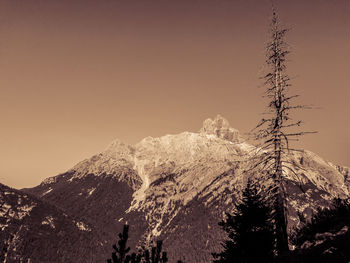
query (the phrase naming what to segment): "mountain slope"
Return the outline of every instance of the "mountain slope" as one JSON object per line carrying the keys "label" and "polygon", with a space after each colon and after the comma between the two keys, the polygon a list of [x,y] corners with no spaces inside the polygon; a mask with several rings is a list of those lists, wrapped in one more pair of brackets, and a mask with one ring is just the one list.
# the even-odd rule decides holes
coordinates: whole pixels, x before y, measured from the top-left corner
{"label": "mountain slope", "polygon": [[102,246],[97,240],[95,231],[89,225],[75,217],[71,217],[55,207],[32,196],[17,190],[12,189],[4,185],[0,184],[0,251],[0,262],[59,262],[75,262],[75,258],[80,258],[80,262],[96,261],[101,253],[104,253]]}
{"label": "mountain slope", "polygon": [[[224,213],[232,211],[235,201],[240,198],[241,191],[251,173],[246,172],[253,164],[250,157],[255,148],[243,140],[238,131],[230,127],[224,118],[220,116],[213,120],[205,120],[200,133],[185,132],[175,135],[168,135],[158,138],[147,137],[133,147],[116,140],[103,152],[81,162],[65,173],[48,179],[38,186],[27,191],[55,205],[70,215],[79,217],[96,228],[103,235],[101,241],[107,250],[115,241],[116,233],[120,231],[123,223],[128,222],[131,226],[130,244],[133,248],[138,244],[149,245],[152,241],[159,238],[164,240],[164,249],[169,252],[170,263],[179,258],[189,262],[211,262],[210,252],[220,250],[220,240],[225,236],[217,225]],[[289,214],[289,223],[290,227],[298,223],[297,213],[303,213],[308,217],[319,207],[327,206],[332,198],[349,196],[350,182],[348,175],[348,168],[336,166],[324,160],[313,153],[307,151],[291,155],[288,160],[294,164],[298,179],[286,173],[286,183],[288,192]]]}

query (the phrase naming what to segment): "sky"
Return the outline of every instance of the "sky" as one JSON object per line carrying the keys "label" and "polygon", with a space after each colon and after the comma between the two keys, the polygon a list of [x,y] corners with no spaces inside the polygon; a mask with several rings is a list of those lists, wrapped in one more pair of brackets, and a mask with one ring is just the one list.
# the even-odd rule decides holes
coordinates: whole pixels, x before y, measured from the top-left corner
{"label": "sky", "polygon": [[[16,188],[31,187],[39,184],[43,179],[66,171],[78,162],[104,150],[112,140],[119,139],[125,143],[134,144],[148,136],[155,137],[187,131],[197,132],[205,119],[220,114],[226,118],[234,128],[245,134],[255,127],[268,101],[262,98],[263,90],[261,77],[264,71],[264,47],[269,38],[268,31],[271,9],[270,0],[94,0],[0,0],[0,182]],[[283,25],[291,29],[286,38],[292,50],[286,69],[292,78],[291,92],[301,96],[296,103],[316,105],[317,109],[299,112],[294,116],[306,122],[302,130],[313,130],[319,133],[303,137],[297,146],[307,149],[336,164],[350,166],[350,81],[349,77],[350,41],[350,0],[282,0],[274,2]]]}

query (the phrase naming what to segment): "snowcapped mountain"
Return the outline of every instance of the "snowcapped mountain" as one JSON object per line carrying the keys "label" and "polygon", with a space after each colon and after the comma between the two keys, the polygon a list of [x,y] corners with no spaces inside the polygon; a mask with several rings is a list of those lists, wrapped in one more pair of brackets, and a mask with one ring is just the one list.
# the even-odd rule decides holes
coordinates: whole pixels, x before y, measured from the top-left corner
{"label": "snowcapped mountain", "polygon": [[[139,244],[148,244],[153,240],[160,239],[164,240],[164,248],[169,254],[170,263],[180,258],[185,262],[211,262],[211,252],[221,250],[220,242],[225,236],[217,224],[223,217],[225,212],[233,211],[235,201],[239,200],[241,191],[251,173],[247,172],[252,165],[250,157],[255,148],[244,140],[236,129],[231,128],[227,121],[219,115],[214,119],[206,119],[199,133],[184,132],[176,135],[168,135],[157,138],[148,137],[135,145],[127,145],[118,140],[111,143],[105,151],[79,163],[65,173],[47,179],[37,187],[24,190],[56,206],[70,216],[79,218],[99,233],[98,241],[109,251],[124,223],[130,223],[130,246],[135,247]],[[349,196],[350,182],[348,168],[334,165],[324,160],[310,151],[289,156],[290,162],[295,163],[295,169],[299,180],[287,175],[287,183],[289,210],[289,226],[299,223],[297,213],[301,212],[308,216],[318,207],[327,206],[332,198]],[[109,257],[107,253],[100,258]],[[74,260],[80,262],[87,262],[79,259]]]}

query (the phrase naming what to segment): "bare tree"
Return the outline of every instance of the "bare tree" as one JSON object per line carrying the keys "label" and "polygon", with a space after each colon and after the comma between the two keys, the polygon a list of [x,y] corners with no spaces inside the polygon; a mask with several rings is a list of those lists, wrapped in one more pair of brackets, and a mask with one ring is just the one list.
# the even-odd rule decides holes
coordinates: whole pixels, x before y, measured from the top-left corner
{"label": "bare tree", "polygon": [[289,141],[298,140],[298,137],[310,132],[306,132],[294,131],[302,124],[302,120],[293,121],[290,114],[293,110],[307,108],[307,106],[299,105],[293,105],[293,100],[299,95],[290,95],[289,90],[291,86],[289,77],[286,71],[286,67],[287,57],[290,52],[289,47],[285,40],[285,37],[288,30],[281,25],[274,9],[270,29],[270,40],[267,44],[266,49],[266,60],[267,72],[263,78],[264,79],[265,95],[268,99],[268,105],[266,115],[267,117],[261,119],[254,131],[256,139],[259,141],[257,157],[254,168],[267,171],[273,181],[274,219],[276,226],[276,249],[278,254],[283,254],[289,250],[288,243],[287,225],[286,192],[283,178],[286,173],[290,172],[295,175],[292,163],[288,160],[287,155],[292,151],[298,151],[300,150],[290,148]]}

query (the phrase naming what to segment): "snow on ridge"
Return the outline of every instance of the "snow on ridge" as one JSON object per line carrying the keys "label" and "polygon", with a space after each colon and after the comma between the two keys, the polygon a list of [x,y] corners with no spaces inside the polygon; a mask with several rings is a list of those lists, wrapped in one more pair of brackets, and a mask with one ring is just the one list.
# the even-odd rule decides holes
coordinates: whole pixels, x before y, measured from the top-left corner
{"label": "snow on ridge", "polygon": [[3,217],[7,217],[13,218],[18,220],[22,220],[25,216],[27,216],[36,205],[35,204],[18,206],[14,209],[11,205],[7,203],[3,203],[0,210],[0,216]]}
{"label": "snow on ridge", "polygon": [[[227,164],[227,160],[234,158],[237,160],[254,147],[243,141],[233,142],[217,136],[215,134],[186,132],[175,135],[167,135],[157,138],[147,137],[140,141],[135,147],[135,152],[133,161],[134,165],[133,168],[141,178],[143,182],[142,186],[134,193],[132,202],[127,212],[138,209],[144,208],[143,206],[150,184],[157,179],[158,170],[166,169],[169,173],[176,167],[189,167],[195,172],[186,174],[199,175],[190,182],[184,177],[180,178],[180,182],[189,184],[188,193],[178,193],[174,200],[182,197],[185,204],[191,200],[198,192],[208,184],[210,180],[201,176],[203,172],[200,167],[205,163],[215,162],[215,168],[221,171],[228,169]],[[210,169],[206,173],[210,174],[210,178],[217,173]],[[156,229],[154,235],[159,234]],[[224,164],[221,168],[216,166]],[[197,167],[193,170],[193,164]]]}
{"label": "snow on ridge", "polygon": [[57,176],[53,176],[55,177],[50,177],[43,180],[42,183],[42,184],[46,185],[44,184],[51,184],[56,182],[57,178]]}
{"label": "snow on ridge", "polygon": [[[203,141],[204,138],[209,141],[217,139],[225,140],[229,144],[240,142],[243,142],[237,139],[239,135],[237,130],[230,127],[226,119],[218,115],[214,120],[208,119],[203,122],[207,124],[206,129],[198,133],[190,132],[185,132],[178,134],[170,134],[155,138],[151,137],[147,137],[143,139],[138,143],[134,145],[128,145],[117,139],[111,142],[105,150],[99,154],[95,155],[88,159],[81,161],[68,171],[74,172],[74,176],[68,180],[72,181],[76,178],[80,178],[87,174],[94,173],[92,174],[99,175],[105,173],[113,173],[115,167],[121,164],[128,165],[130,164],[130,167],[137,167],[135,170],[140,171],[139,175],[143,177],[143,185],[142,190],[146,189],[150,183],[149,178],[142,171],[142,164],[139,164],[138,158],[135,159],[136,152],[140,152],[139,146],[141,146],[141,150],[152,151],[159,146],[164,151],[163,154],[176,152],[182,148],[190,147],[186,150],[189,150],[190,156],[186,156],[183,161],[189,161],[185,158],[189,157],[193,159],[202,149],[203,145],[209,146],[207,142]],[[56,181],[56,177],[46,179],[43,183],[49,184]],[[220,133],[213,133],[216,131],[220,131]]]}
{"label": "snow on ridge", "polygon": [[[111,142],[106,149],[102,152],[78,163],[71,170],[75,174],[67,181],[71,181],[91,173],[98,175],[115,172],[120,165],[126,165],[134,169],[141,178],[143,183],[134,195],[135,203],[139,203],[145,198],[145,193],[153,179],[150,175],[151,169],[165,163],[171,158],[178,164],[196,160],[196,158],[207,158],[205,154],[210,155],[208,158],[212,158],[220,160],[231,157],[235,150],[240,156],[254,154],[258,149],[243,140],[238,131],[230,126],[229,121],[220,115],[218,115],[214,118],[204,120],[202,128],[199,132],[184,132],[177,134],[170,134],[156,138],[150,137],[145,138],[135,145],[129,145],[117,139]],[[333,170],[338,170],[334,165],[324,160],[310,151],[306,151],[306,155],[314,160],[319,166],[332,167]],[[56,181],[57,177],[49,177],[42,182],[46,185]],[[318,178],[310,178],[315,182]],[[313,177],[314,173],[308,176]],[[50,190],[42,194],[47,194]],[[94,192],[89,192],[89,196]],[[341,179],[339,175],[337,180]],[[332,180],[331,177],[326,179]],[[341,188],[346,188],[346,185]]]}
{"label": "snow on ridge", "polygon": [[242,142],[235,144],[240,147],[243,151],[247,152],[248,154],[254,152],[252,151],[256,150],[256,147],[252,145],[247,143],[248,142]]}
{"label": "snow on ridge", "polygon": [[91,230],[92,229],[87,226],[89,225],[87,225],[83,222],[75,222],[75,224],[79,230],[84,231],[90,232]]}
{"label": "snow on ridge", "polygon": [[149,161],[147,160],[142,160],[134,156],[134,165],[133,169],[136,170],[143,182],[141,186],[138,190],[134,192],[133,196],[133,200],[131,205],[128,210],[129,213],[132,210],[137,209],[142,201],[144,201],[146,197],[146,193],[145,192],[148,188],[150,184],[150,181],[149,176],[145,168]]}
{"label": "snow on ridge", "polygon": [[87,190],[88,191],[88,195],[91,196],[96,189],[96,187],[94,187]]}
{"label": "snow on ridge", "polygon": [[[135,171],[142,181],[142,185],[133,195],[133,199],[129,208],[128,212],[135,209],[141,209],[148,193],[152,191],[147,191],[152,183],[157,179],[158,170],[162,170],[164,165],[167,172],[171,171],[173,163],[177,167],[187,167],[195,172],[189,173],[190,179],[182,177],[179,183],[189,185],[184,195],[177,194],[177,198],[183,198],[185,204],[189,201],[204,187],[210,182],[210,178],[216,176],[217,172],[200,170],[204,163],[209,163],[217,170],[224,170],[229,168],[222,165],[228,160],[234,159],[241,162],[241,159],[256,153],[259,149],[244,141],[239,134],[238,130],[231,128],[225,118],[218,116],[213,120],[209,119],[204,122],[203,127],[199,133],[191,132],[184,132],[172,135],[170,134],[157,138],[147,137],[143,139],[138,143],[132,146],[124,143],[119,140],[115,140],[109,145],[105,151],[79,163],[70,170],[75,173],[68,181],[85,176],[86,174],[93,173],[97,175],[116,172],[120,165],[126,165]],[[308,179],[320,189],[324,189],[330,191],[329,187],[320,180],[320,176],[323,169],[327,167],[327,171],[336,170],[336,167],[327,162],[312,152],[306,151],[305,156],[313,160],[305,176]],[[329,182],[335,181],[335,185],[339,185],[341,177],[338,171],[339,176],[330,173],[330,179],[322,175]],[[90,197],[94,193],[95,189],[91,188],[87,192]],[[55,177],[46,179],[47,183],[56,181]],[[204,173],[211,175],[206,178],[202,179],[200,175]],[[342,180],[343,190],[348,191]],[[50,189],[45,194],[49,193]]]}
{"label": "snow on ridge", "polygon": [[18,219],[22,219],[23,217],[27,216],[36,205],[34,204],[30,205],[28,205],[20,206],[19,209],[18,214],[17,212]]}
{"label": "snow on ridge", "polygon": [[42,193],[41,197],[42,197],[49,193],[53,190],[50,186],[49,189],[43,193]]}
{"label": "snow on ridge", "polygon": [[48,225],[53,229],[55,229],[56,228],[54,224],[54,220],[52,216],[50,215],[48,216],[46,216],[42,222],[41,224],[44,225]]}

